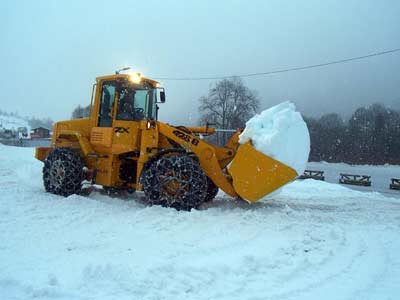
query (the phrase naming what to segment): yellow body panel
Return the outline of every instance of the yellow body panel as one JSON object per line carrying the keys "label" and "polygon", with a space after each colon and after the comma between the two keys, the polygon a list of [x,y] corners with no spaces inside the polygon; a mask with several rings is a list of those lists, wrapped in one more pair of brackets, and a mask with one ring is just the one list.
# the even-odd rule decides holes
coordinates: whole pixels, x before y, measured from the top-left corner
{"label": "yellow body panel", "polygon": [[90,142],[95,146],[105,147],[108,148],[112,146],[113,139],[113,128],[111,127],[93,127],[90,134]]}
{"label": "yellow body panel", "polygon": [[82,136],[89,138],[90,134],[91,127],[91,120],[88,118],[83,118],[81,119],[71,120],[65,121],[61,121],[54,124],[52,140],[52,145],[54,145],[58,143],[57,138],[59,138],[60,131],[64,131],[77,132]]}
{"label": "yellow body panel", "polygon": [[255,202],[265,196],[293,180],[296,178],[297,174],[295,170],[276,160],[258,151],[252,146],[250,142],[240,145],[234,159],[229,168],[229,172],[233,179],[233,185],[235,190],[242,198],[251,202]]}
{"label": "yellow body panel", "polygon": [[[122,153],[140,149],[140,122],[128,121],[114,120],[113,125],[114,129],[112,133],[112,141],[113,153]],[[123,128],[123,130],[115,130],[115,128]]]}
{"label": "yellow body panel", "polygon": [[51,147],[38,147],[36,148],[35,149],[35,158],[41,161],[43,161],[45,160],[49,153],[52,149]]}

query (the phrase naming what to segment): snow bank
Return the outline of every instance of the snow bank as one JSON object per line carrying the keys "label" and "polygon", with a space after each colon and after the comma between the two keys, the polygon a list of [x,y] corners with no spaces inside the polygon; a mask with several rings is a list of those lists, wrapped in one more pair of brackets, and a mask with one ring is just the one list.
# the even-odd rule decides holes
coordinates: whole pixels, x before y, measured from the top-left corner
{"label": "snow bank", "polygon": [[241,144],[251,140],[256,149],[261,152],[293,168],[298,174],[302,174],[305,170],[308,159],[310,148],[310,139],[308,129],[300,113],[295,111],[295,104],[287,101],[270,108],[256,115],[247,122],[245,129],[238,139]]}

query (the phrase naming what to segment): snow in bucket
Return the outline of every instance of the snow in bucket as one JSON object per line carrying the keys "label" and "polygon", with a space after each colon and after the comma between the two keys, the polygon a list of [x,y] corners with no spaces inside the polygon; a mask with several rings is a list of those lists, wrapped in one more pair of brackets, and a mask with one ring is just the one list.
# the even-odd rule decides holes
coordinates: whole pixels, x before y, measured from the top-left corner
{"label": "snow in bucket", "polygon": [[306,167],[310,150],[310,139],[307,126],[300,113],[296,111],[296,106],[291,102],[287,101],[260,112],[262,113],[256,115],[247,122],[244,130],[239,138],[239,142],[243,144],[250,140],[255,148],[259,151],[277,160],[294,169],[299,175],[303,173]]}

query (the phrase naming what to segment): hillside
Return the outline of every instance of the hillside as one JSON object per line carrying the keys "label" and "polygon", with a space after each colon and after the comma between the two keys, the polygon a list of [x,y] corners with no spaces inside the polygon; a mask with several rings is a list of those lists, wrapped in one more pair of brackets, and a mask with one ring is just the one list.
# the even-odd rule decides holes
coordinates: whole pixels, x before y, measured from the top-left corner
{"label": "hillside", "polygon": [[0,130],[3,129],[17,131],[19,127],[26,127],[28,131],[29,132],[31,128],[29,124],[27,119],[19,116],[12,116],[10,115],[0,114]]}

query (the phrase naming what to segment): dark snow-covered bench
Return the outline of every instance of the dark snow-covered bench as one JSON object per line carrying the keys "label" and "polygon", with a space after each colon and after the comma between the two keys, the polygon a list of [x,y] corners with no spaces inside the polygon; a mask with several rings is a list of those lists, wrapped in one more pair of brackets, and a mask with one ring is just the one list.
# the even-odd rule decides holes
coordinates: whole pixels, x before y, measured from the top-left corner
{"label": "dark snow-covered bench", "polygon": [[399,190],[400,190],[400,179],[398,178],[393,178],[391,179],[392,183],[390,185],[390,189]]}
{"label": "dark snow-covered bench", "polygon": [[300,179],[312,179],[324,181],[325,179],[324,175],[324,171],[309,170],[305,170],[303,174],[298,177]]}
{"label": "dark snow-covered bench", "polygon": [[363,186],[371,186],[371,176],[363,175],[348,174],[340,173],[339,183],[344,184],[356,185]]}

